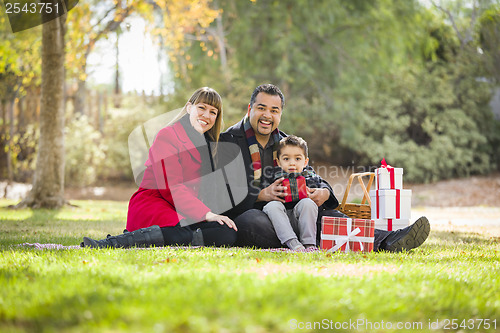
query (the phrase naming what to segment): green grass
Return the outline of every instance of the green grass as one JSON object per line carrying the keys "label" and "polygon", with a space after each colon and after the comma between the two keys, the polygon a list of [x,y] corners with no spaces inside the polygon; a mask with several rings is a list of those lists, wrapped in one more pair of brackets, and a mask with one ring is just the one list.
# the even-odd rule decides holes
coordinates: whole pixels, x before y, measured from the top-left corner
{"label": "green grass", "polygon": [[[479,233],[433,231],[428,241],[421,247],[408,253],[331,254],[323,252],[307,253],[277,253],[238,248],[224,249],[140,249],[122,250],[36,250],[16,245],[24,242],[53,243],[76,246],[83,236],[103,237],[108,233],[121,233],[125,225],[127,202],[77,201],[78,208],[67,207],[58,211],[9,210],[3,207],[13,203],[0,199],[0,332],[42,332],[274,332],[309,331],[292,327],[318,323],[325,325],[360,320],[365,320],[375,326],[383,320],[386,326],[378,331],[394,331],[398,322],[422,322],[422,331],[429,331],[429,321],[453,319],[480,319],[496,320],[497,332],[500,328],[500,266],[498,258],[500,247],[498,239]],[[346,327],[348,331],[372,331],[364,323],[355,330]],[[461,331],[478,331],[479,320],[473,329]],[[436,331],[451,331],[441,325]],[[388,322],[395,326],[387,330]]]}

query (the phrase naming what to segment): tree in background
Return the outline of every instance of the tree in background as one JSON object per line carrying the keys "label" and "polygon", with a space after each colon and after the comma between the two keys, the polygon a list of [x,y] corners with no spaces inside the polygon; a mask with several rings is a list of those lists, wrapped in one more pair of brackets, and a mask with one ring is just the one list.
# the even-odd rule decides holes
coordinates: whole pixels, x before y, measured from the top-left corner
{"label": "tree in background", "polygon": [[[485,67],[485,72],[491,74],[487,77],[493,81],[497,92],[500,91],[500,7],[500,3],[498,2],[484,11],[479,20],[479,39],[481,51],[485,53],[481,56]],[[490,140],[493,151],[493,157],[498,169],[500,169],[500,121],[492,121],[489,125],[494,127],[493,131],[490,131]]]}
{"label": "tree in background", "polygon": [[[11,183],[18,174],[29,170],[31,161],[32,140],[35,135],[33,128],[29,129],[29,123],[37,120],[37,109],[36,92],[39,88],[41,67],[40,63],[41,27],[20,32],[15,35],[11,33],[6,15],[0,15],[0,59],[0,104],[2,112],[0,135],[0,140],[5,143],[5,150],[0,152],[0,164],[7,173],[0,173],[0,177],[6,177]],[[15,111],[15,105],[17,105],[17,115]]]}
{"label": "tree in background", "polygon": [[[491,96],[491,85],[483,79],[488,74],[481,65],[480,55],[477,51],[478,39],[474,32],[477,7],[472,8],[469,16],[465,15],[460,19],[439,4],[437,13],[429,10],[424,28],[433,40],[431,52],[422,50],[423,64],[407,65],[395,68],[379,80],[371,96],[360,103],[364,113],[361,130],[362,134],[354,147],[361,155],[361,161],[368,164],[376,164],[383,156],[391,163],[405,168],[405,179],[412,181],[425,182],[454,177],[461,177],[473,174],[486,174],[494,168],[493,148],[498,136],[489,103]],[[451,25],[445,23],[439,16],[439,12],[449,18]]]}
{"label": "tree in background", "polygon": [[[294,132],[298,129],[304,130],[303,120],[327,120],[325,129],[341,125],[335,118],[351,118],[349,110],[336,110],[335,105],[345,103],[346,99],[358,100],[365,89],[370,88],[373,78],[395,65],[406,60],[403,48],[415,39],[412,21],[419,8],[414,2],[386,1],[367,2],[363,1],[315,1],[313,7],[309,1],[280,0],[271,2],[265,1],[219,1],[219,6],[223,11],[220,17],[224,39],[225,58],[230,78],[228,85],[221,75],[221,67],[217,57],[222,52],[214,38],[207,37],[191,47],[187,53],[193,65],[187,74],[193,86],[213,84],[226,96],[225,101],[243,112],[253,89],[259,83],[272,82],[280,86],[289,101],[283,125]],[[186,86],[185,80],[177,79],[180,91]],[[318,133],[318,128],[308,127],[306,134]],[[338,102],[335,94],[340,95]]]}
{"label": "tree in background", "polygon": [[497,85],[500,84],[500,9],[500,5],[494,5],[483,13],[479,20],[479,41],[482,52],[484,52],[484,60],[487,71],[492,74],[492,77],[495,81]]}
{"label": "tree in background", "polygon": [[26,198],[19,203],[16,207],[49,208],[59,208],[65,204],[64,191],[64,104],[64,66],[65,26],[66,14],[52,20],[42,25],[42,49],[41,53],[42,59],[42,90],[40,124],[40,135],[35,172],[32,189]]}
{"label": "tree in background", "polygon": [[[288,99],[280,129],[302,136],[310,143],[312,159],[330,164],[375,166],[383,156],[391,163],[405,168],[405,179],[412,181],[428,181],[457,176],[486,173],[492,170],[500,146],[498,122],[493,120],[488,105],[492,89],[498,80],[495,75],[498,51],[498,1],[492,6],[493,1],[437,1],[426,8],[421,1],[375,0],[320,0],[312,2],[304,0],[244,1],[219,0],[179,1],[157,0],[153,2],[124,1],[80,3],[70,14],[68,25],[67,69],[69,80],[86,80],[86,57],[100,39],[110,35],[123,13],[128,17],[134,12],[146,18],[151,32],[161,40],[172,71],[175,92],[166,98],[163,105],[147,107],[148,112],[176,108],[184,102],[186,93],[200,86],[212,86],[224,96],[225,123],[231,125],[243,116],[252,91],[258,84],[271,82],[281,87]],[[145,108],[138,103],[126,110],[116,123],[133,122]],[[126,160],[126,148],[108,146],[107,153],[120,152],[114,159]],[[107,132],[127,136],[127,130],[107,127],[101,139],[107,141]],[[125,166],[104,168],[109,174],[120,174]],[[72,165],[78,167],[77,154],[72,156]]]}
{"label": "tree in background", "polygon": [[88,71],[87,64],[88,57],[95,48],[96,44],[102,39],[108,38],[111,33],[118,33],[121,24],[129,17],[135,13],[146,19],[151,19],[151,13],[153,6],[148,1],[138,0],[128,1],[120,0],[118,1],[102,1],[80,2],[68,15],[68,53],[66,58],[68,71],[71,78],[76,80],[77,89],[73,96],[74,112],[80,115],[85,113],[86,84],[87,72]]}
{"label": "tree in background", "polygon": [[[309,1],[276,0],[272,1],[219,1],[230,81],[223,80],[219,63],[214,57],[222,51],[214,41],[203,40],[192,45],[185,57],[190,57],[193,67],[186,72],[193,86],[212,85],[221,91],[227,112],[226,122],[232,124],[243,115],[251,92],[257,84],[272,82],[281,87],[287,98],[286,114],[280,126],[285,131],[303,136],[310,144],[312,158],[334,164],[376,166],[384,156],[392,163],[405,168],[405,179],[412,181],[426,181],[491,172],[493,165],[495,140],[495,123],[488,105],[491,95],[491,83],[484,79],[492,76],[483,68],[478,51],[477,19],[488,7],[489,1],[473,2],[439,2],[427,9],[418,1],[315,1],[313,6]],[[189,84],[179,78],[176,83],[180,92]]]}
{"label": "tree in background", "polygon": [[[153,3],[145,1],[115,1],[108,9],[102,2],[96,3],[93,13],[87,4],[82,4],[70,12],[69,36],[67,59],[64,58],[64,25],[62,21],[57,24],[52,23],[47,27],[43,25],[41,58],[43,59],[42,70],[42,109],[40,119],[40,138],[38,146],[37,165],[31,193],[19,206],[59,208],[64,202],[64,109],[60,109],[60,104],[64,99],[64,83],[64,69],[65,59],[70,77],[76,77],[81,83],[86,81],[86,60],[98,40],[117,30],[120,23],[132,13],[137,13],[148,19],[152,18]],[[2,101],[7,99],[11,106],[22,88],[26,89],[24,77],[40,80],[38,74],[27,71],[28,66],[21,66],[25,56],[34,55],[28,63],[32,66],[39,64],[39,50],[33,41],[27,40],[19,41],[22,34],[14,35],[6,31],[6,41],[0,45],[5,55],[0,59],[2,82]],[[209,1],[183,2],[184,6],[171,2],[159,1],[159,8],[167,8],[172,19],[177,25],[177,29],[184,29],[188,26],[194,26],[203,21]],[[8,147],[12,146],[10,139],[13,134],[13,129],[8,133],[5,120],[2,124],[3,137],[8,143]],[[10,127],[14,124],[12,113],[13,106],[7,114],[11,114]],[[18,44],[26,46],[26,49],[11,47]],[[161,26],[159,30],[163,31],[170,27]],[[30,31],[36,36],[36,28]],[[211,15],[209,22],[217,15]],[[4,118],[6,113],[2,107]],[[179,23],[175,20],[182,18]],[[22,108],[18,103],[17,108]],[[6,151],[10,154],[10,148]],[[11,163],[7,163],[10,169]],[[63,77],[58,76],[62,73]]]}

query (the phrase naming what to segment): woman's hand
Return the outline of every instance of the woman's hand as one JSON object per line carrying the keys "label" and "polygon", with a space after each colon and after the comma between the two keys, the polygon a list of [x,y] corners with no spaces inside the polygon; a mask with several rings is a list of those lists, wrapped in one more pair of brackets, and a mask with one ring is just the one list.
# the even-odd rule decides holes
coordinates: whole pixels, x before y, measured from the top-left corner
{"label": "woman's hand", "polygon": [[209,213],[208,211],[205,217],[205,220],[211,222],[217,222],[222,225],[225,224],[236,231],[237,231],[237,228],[235,224],[231,219],[226,216],[215,214],[210,211]]}

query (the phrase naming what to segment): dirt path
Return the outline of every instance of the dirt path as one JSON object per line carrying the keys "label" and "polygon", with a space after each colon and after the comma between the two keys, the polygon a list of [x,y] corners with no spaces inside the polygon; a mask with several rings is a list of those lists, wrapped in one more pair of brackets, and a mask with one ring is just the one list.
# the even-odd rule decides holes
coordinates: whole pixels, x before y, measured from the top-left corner
{"label": "dirt path", "polygon": [[[475,176],[467,178],[442,181],[430,184],[411,184],[405,183],[403,188],[412,189],[412,207],[424,206],[433,207],[454,207],[481,206],[500,207],[500,173],[487,176]],[[123,184],[103,187],[71,188],[67,188],[65,191],[67,199],[80,200],[88,199],[97,200],[109,200],[128,201],[137,188],[134,184]],[[328,174],[321,174],[332,186],[339,201],[342,199],[348,180],[348,175],[338,175],[329,178]],[[32,185],[15,183],[8,187],[7,192],[7,197],[11,199],[21,199],[30,189]],[[348,203],[353,200],[362,198],[363,193],[359,184],[355,182],[348,197]],[[5,192],[6,182],[0,182],[0,198],[5,197]]]}
{"label": "dirt path", "polygon": [[[412,184],[403,182],[403,188],[412,190],[412,207],[424,206],[431,207],[456,207],[479,206],[500,207],[500,173],[496,173],[488,176],[474,176],[466,178],[446,180],[428,184]],[[350,175],[334,174],[336,177],[329,177],[326,173],[320,175],[324,178],[331,184],[338,199],[341,201]],[[363,196],[362,188],[356,180],[349,194],[347,203],[357,199],[361,199]]]}
{"label": "dirt path", "polygon": [[[467,178],[447,180],[429,184],[414,184],[404,183],[404,188],[412,190],[412,207],[424,206],[429,207],[464,207],[477,206],[500,207],[500,172],[487,176],[475,176]],[[82,200],[86,199],[99,200],[109,200],[128,201],[137,188],[132,182],[122,184],[103,187],[69,188],[65,190],[66,198],[70,200]],[[347,184],[350,173],[345,174],[341,172],[332,173],[320,168],[318,173],[331,184],[337,197],[341,202]],[[10,185],[5,192],[6,182],[0,182],[0,198],[4,197],[7,192],[7,198],[14,199],[19,199],[25,196],[30,189],[32,185],[16,183]],[[362,198],[363,193],[359,184],[355,181],[348,197],[348,202]]]}

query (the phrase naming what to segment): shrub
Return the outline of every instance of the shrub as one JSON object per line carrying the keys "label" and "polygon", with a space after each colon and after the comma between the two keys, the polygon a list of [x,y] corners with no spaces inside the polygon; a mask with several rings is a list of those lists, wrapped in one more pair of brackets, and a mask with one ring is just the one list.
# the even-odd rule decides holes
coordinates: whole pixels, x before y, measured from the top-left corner
{"label": "shrub", "polygon": [[101,171],[105,166],[106,155],[108,148],[102,139],[102,134],[98,131],[89,123],[89,119],[85,116],[79,116],[69,124],[65,129],[65,150],[66,154],[65,171],[65,184],[75,186],[86,186],[95,184]]}

